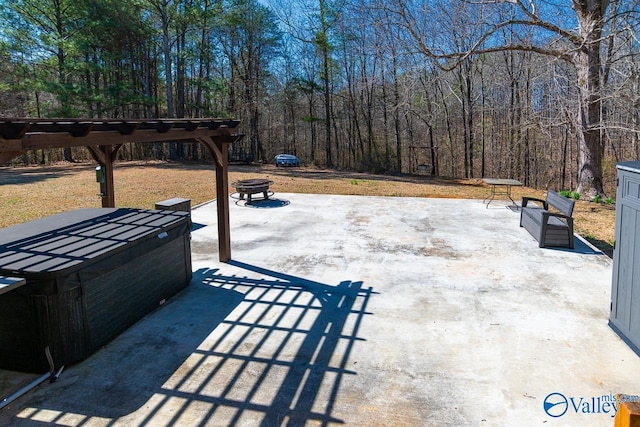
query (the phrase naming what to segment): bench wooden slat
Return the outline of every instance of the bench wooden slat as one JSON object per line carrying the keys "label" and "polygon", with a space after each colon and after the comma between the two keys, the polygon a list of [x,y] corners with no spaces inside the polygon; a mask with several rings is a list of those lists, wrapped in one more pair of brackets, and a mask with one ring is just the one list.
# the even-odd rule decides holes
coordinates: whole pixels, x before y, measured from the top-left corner
{"label": "bench wooden slat", "polygon": [[549,189],[547,193],[547,202],[556,209],[571,218],[573,210],[574,209],[575,201],[563,196],[558,193],[554,191]]}

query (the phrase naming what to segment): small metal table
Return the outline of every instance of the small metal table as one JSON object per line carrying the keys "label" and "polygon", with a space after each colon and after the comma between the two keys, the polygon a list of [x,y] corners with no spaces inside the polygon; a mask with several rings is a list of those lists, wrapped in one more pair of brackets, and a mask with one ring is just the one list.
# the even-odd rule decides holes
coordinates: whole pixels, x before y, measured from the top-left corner
{"label": "small metal table", "polygon": [[[494,199],[496,195],[506,195],[516,208],[518,206],[515,201],[511,197],[511,187],[516,186],[520,186],[524,185],[521,182],[514,179],[483,178],[483,180],[486,184],[491,185],[491,193],[484,199],[483,203],[485,203],[487,208]],[[497,188],[502,188],[502,190],[497,190]]]}

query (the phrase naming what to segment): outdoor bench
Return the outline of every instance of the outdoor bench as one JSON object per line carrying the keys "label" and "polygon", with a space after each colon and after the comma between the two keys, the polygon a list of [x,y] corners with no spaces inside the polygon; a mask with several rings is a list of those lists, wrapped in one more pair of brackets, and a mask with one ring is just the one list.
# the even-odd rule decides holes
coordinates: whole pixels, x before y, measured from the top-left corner
{"label": "outdoor bench", "polygon": [[[541,248],[555,246],[574,248],[573,223],[572,215],[575,201],[567,198],[548,188],[546,200],[539,199],[531,197],[523,197],[522,202],[520,222],[520,226],[525,228],[538,241]],[[551,206],[555,211],[549,211]],[[529,202],[537,202],[541,205]]]}

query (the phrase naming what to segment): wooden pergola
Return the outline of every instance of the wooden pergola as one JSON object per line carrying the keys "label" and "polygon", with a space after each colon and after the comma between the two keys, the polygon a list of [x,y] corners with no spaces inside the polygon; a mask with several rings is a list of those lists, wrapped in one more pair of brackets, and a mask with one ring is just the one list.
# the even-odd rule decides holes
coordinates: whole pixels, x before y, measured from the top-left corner
{"label": "wooden pergola", "polygon": [[120,148],[127,143],[186,142],[197,142],[202,144],[210,153],[215,163],[217,213],[218,219],[219,261],[226,262],[231,259],[230,241],[228,171],[228,145],[241,139],[242,135],[236,134],[235,130],[239,124],[239,120],[215,119],[64,119],[0,118],[0,165],[31,150],[85,146],[105,172],[105,190],[102,201],[102,207],[115,207],[115,203],[113,166]]}

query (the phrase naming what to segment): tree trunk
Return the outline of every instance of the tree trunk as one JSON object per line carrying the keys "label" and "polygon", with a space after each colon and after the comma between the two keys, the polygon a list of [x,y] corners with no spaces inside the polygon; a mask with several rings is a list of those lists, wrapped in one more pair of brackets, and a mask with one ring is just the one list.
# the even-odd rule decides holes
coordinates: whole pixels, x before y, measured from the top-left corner
{"label": "tree trunk", "polygon": [[394,48],[392,57],[393,63],[394,96],[393,106],[394,116],[394,123],[396,150],[396,155],[397,169],[398,173],[402,173],[402,144],[400,116],[400,101],[398,76],[397,61],[396,53]]}
{"label": "tree trunk", "polygon": [[174,117],[173,96],[173,84],[172,61],[171,53],[170,24],[170,17],[167,15],[168,11],[160,9],[159,12],[161,16],[162,26],[162,40],[164,61],[166,93],[167,117],[172,118]]}
{"label": "tree trunk", "polygon": [[329,64],[330,58],[329,51],[330,49],[328,37],[328,28],[326,4],[324,0],[320,0],[320,16],[321,32],[319,35],[318,44],[321,50],[322,56],[322,74],[321,78],[323,83],[325,118],[325,160],[326,166],[330,168],[333,166],[331,140],[331,109],[330,86],[330,77]]}
{"label": "tree trunk", "polygon": [[574,56],[574,64],[576,68],[579,94],[578,126],[579,144],[579,166],[577,187],[576,191],[589,199],[593,199],[597,195],[604,195],[602,169],[603,147],[600,129],[601,121],[601,102],[600,69],[601,63],[600,50],[603,20],[609,1],[581,0],[573,0],[573,6],[577,16],[579,25],[578,34],[583,44],[576,49]]}

